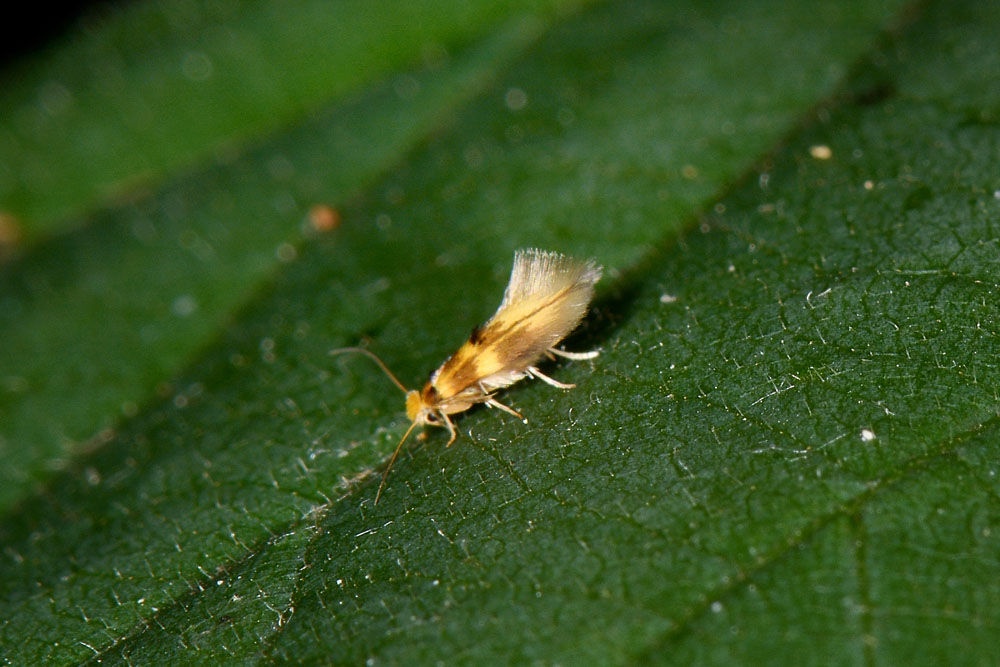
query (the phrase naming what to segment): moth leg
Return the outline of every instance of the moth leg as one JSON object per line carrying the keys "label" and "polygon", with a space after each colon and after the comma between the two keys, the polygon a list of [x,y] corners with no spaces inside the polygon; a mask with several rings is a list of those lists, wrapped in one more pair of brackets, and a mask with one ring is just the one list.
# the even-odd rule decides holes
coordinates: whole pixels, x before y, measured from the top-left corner
{"label": "moth leg", "polygon": [[488,406],[500,409],[523,421],[521,422],[527,423],[527,419],[522,415],[513,409],[501,403],[491,396],[484,401]]}
{"label": "moth leg", "polygon": [[453,424],[448,416],[443,412],[439,413],[443,418],[450,435],[448,442],[446,443],[446,447],[450,447],[457,438],[457,432]]}
{"label": "moth leg", "polygon": [[587,360],[595,358],[600,354],[600,350],[594,350],[587,352],[570,352],[552,347],[547,350],[547,352],[550,356],[554,355],[573,360]]}
{"label": "moth leg", "polygon": [[562,389],[571,389],[575,387],[575,384],[568,384],[557,381],[540,372],[536,367],[528,367],[527,370],[528,374],[539,379],[552,386]]}

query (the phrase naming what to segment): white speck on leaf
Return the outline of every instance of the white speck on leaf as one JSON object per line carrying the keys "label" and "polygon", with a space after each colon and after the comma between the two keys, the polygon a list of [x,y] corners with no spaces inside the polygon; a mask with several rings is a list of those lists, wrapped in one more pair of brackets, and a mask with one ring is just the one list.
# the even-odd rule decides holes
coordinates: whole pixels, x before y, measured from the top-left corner
{"label": "white speck on leaf", "polygon": [[812,157],[819,160],[829,160],[832,156],[832,151],[829,146],[823,145],[814,145],[810,147],[809,152]]}

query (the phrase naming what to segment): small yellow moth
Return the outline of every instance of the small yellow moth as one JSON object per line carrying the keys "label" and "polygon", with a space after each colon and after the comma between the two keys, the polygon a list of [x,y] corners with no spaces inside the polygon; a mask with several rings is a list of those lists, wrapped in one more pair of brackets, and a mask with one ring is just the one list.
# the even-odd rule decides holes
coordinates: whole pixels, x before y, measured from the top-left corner
{"label": "small yellow moth", "polygon": [[412,423],[399,442],[382,476],[375,502],[379,500],[389,472],[407,438],[417,425],[446,426],[450,435],[447,447],[455,441],[457,433],[449,415],[460,413],[480,403],[502,410],[526,422],[521,414],[496,400],[494,396],[497,391],[528,377],[537,378],[557,388],[570,389],[576,385],[558,382],[539,371],[536,365],[544,356],[553,359],[558,356],[574,360],[593,359],[599,351],[576,353],[559,350],[554,347],[576,327],[585,315],[593,295],[594,286],[601,276],[602,268],[592,260],[580,261],[557,253],[524,248],[515,253],[512,273],[501,304],[489,321],[473,330],[469,339],[434,372],[422,390],[408,390],[378,357],[366,349],[353,347],[334,350],[330,354],[357,352],[372,358],[406,396],[406,413]]}

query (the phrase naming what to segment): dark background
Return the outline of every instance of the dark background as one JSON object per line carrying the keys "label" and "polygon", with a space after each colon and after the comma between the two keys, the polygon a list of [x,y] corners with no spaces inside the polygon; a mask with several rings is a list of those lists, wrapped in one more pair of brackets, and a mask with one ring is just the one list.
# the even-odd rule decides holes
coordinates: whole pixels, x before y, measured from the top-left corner
{"label": "dark background", "polygon": [[100,11],[101,7],[113,6],[110,2],[97,2],[93,0],[70,0],[65,2],[49,3],[25,3],[18,6],[16,15],[12,10],[7,20],[0,21],[0,67],[5,67],[27,54],[44,48],[54,42],[73,26],[78,19],[89,11]]}

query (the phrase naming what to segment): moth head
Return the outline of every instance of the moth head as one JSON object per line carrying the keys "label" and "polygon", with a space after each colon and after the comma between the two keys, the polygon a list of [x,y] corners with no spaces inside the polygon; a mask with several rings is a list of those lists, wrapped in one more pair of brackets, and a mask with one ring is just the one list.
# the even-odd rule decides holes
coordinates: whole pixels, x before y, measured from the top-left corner
{"label": "moth head", "polygon": [[432,397],[426,396],[426,392],[420,392],[416,390],[409,390],[406,395],[406,410],[408,419],[420,425],[424,425],[443,426],[443,421],[436,405],[428,399]]}
{"label": "moth head", "polygon": [[408,419],[412,421],[418,421],[419,418],[425,410],[425,407],[421,398],[420,393],[416,390],[409,390],[406,394],[406,411]]}

